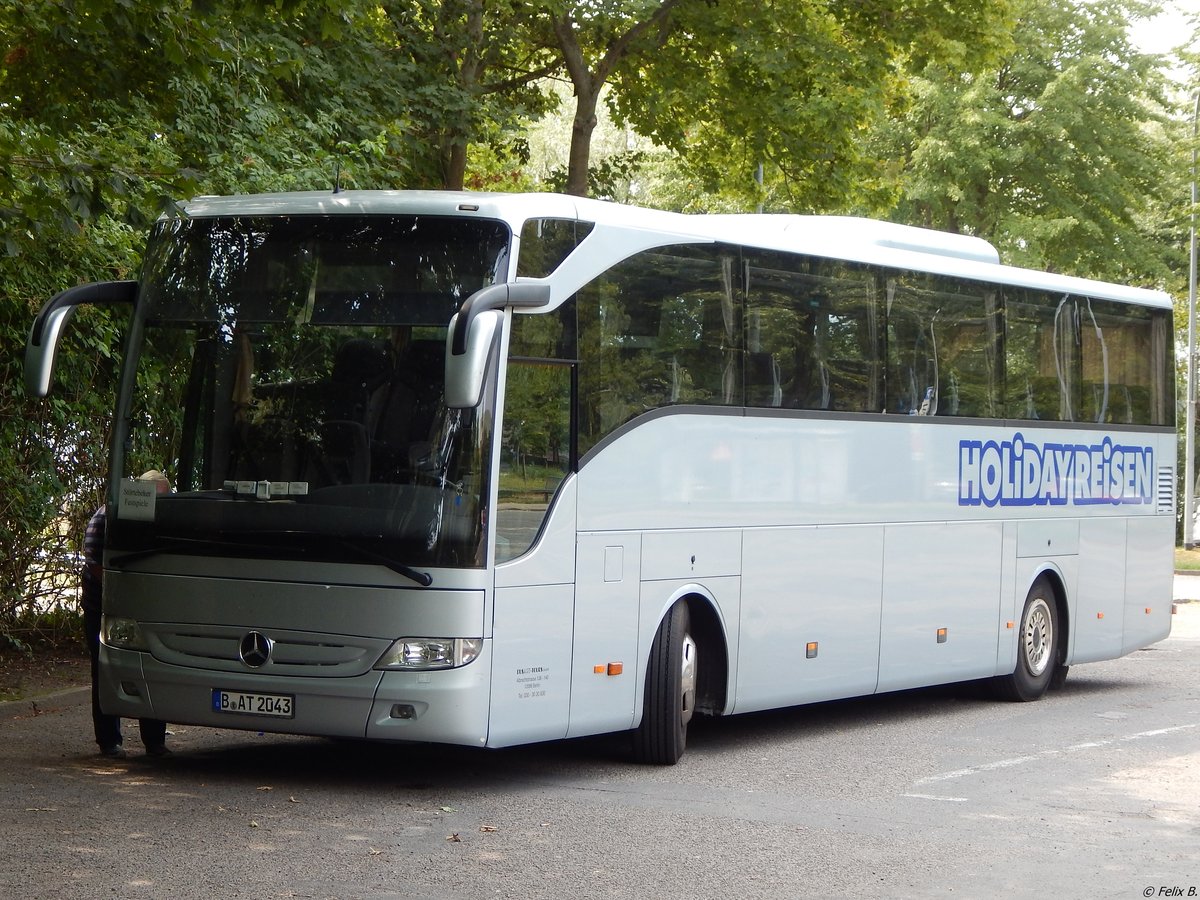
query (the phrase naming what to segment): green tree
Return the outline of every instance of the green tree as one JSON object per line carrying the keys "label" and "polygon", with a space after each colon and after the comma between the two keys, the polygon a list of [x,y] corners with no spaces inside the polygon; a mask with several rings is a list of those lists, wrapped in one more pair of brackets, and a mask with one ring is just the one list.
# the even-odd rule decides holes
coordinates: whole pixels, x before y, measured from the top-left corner
{"label": "green tree", "polygon": [[[597,76],[605,75],[612,88],[611,105],[617,118],[680,156],[689,180],[707,190],[734,196],[744,203],[762,198],[751,177],[757,165],[764,164],[780,205],[816,209],[843,203],[865,177],[859,145],[864,129],[881,118],[903,93],[905,70],[933,59],[953,66],[976,65],[996,49],[1008,22],[1008,0],[969,0],[951,5],[927,0],[888,2],[705,3],[683,0],[676,4],[620,3],[642,15],[621,20],[647,26],[637,41],[619,42],[635,29],[599,31],[591,43]],[[594,29],[590,5],[572,20],[576,36]],[[605,70],[603,63],[624,46],[625,53]],[[572,74],[578,96],[581,82]]]}
{"label": "green tree", "polygon": [[0,585],[0,635],[6,635],[29,608],[60,596],[78,574],[71,552],[78,549],[87,517],[101,500],[123,316],[98,309],[81,312],[60,360],[57,393],[47,402],[25,398],[20,368],[25,337],[37,307],[58,290],[86,281],[136,277],[145,229],[159,210],[176,198],[197,193],[329,187],[340,165],[343,183],[393,186],[433,182],[439,166],[402,109],[421,106],[414,95],[441,96],[410,67],[388,65],[396,58],[397,39],[379,17],[377,4],[354,0],[271,3],[112,3],[95,0],[0,2],[0,175],[0,444],[7,448],[0,465]]}
{"label": "green tree", "polygon": [[[8,637],[32,607],[43,611],[59,601],[76,580],[78,567],[73,556],[89,512],[100,502],[119,338],[115,316],[101,309],[81,312],[58,371],[63,389],[52,401],[34,404],[25,397],[20,372],[24,341],[34,312],[51,294],[84,280],[128,277],[135,271],[145,212],[156,207],[159,197],[190,179],[153,137],[153,123],[142,116],[146,105],[163,97],[154,58],[175,53],[182,43],[209,40],[203,20],[192,21],[179,5],[118,7],[92,2],[23,4],[0,2],[0,96],[0,194],[0,440],[0,546],[0,636]],[[120,125],[105,117],[119,96],[137,98],[139,105]]]}
{"label": "green tree", "polygon": [[[77,317],[59,363],[60,391],[50,400],[34,403],[25,396],[21,371],[24,341],[35,309],[50,295],[74,283],[85,272],[127,276],[136,264],[137,254],[127,228],[110,221],[96,224],[86,233],[47,233],[42,236],[42,252],[63,262],[60,268],[45,265],[43,256],[0,257],[0,438],[6,451],[0,455],[0,604],[0,645],[34,610],[50,610],[72,595],[79,569],[75,555],[88,516],[101,501],[111,418],[112,392],[119,353],[119,326],[114,314],[102,309],[83,310]],[[109,232],[99,241],[97,231]]]}
{"label": "green tree", "polygon": [[996,245],[1007,262],[1118,281],[1161,284],[1166,272],[1165,246],[1154,232],[1154,216],[1169,206],[1171,148],[1168,109],[1161,61],[1136,51],[1129,42],[1127,28],[1133,17],[1152,13],[1154,4],[1131,0],[1023,0],[1010,48],[996,64],[975,75],[966,75],[933,61],[913,81],[913,101],[905,113],[875,131],[873,147],[890,175],[894,201],[877,197],[895,220],[984,237]]}
{"label": "green tree", "polygon": [[583,196],[588,193],[588,175],[592,137],[598,124],[597,111],[603,89],[617,73],[661,50],[670,38],[673,13],[682,0],[603,0],[589,3],[553,2],[545,4],[544,13],[549,29],[575,93],[575,111],[567,166],[566,193]]}
{"label": "green tree", "polygon": [[384,42],[393,58],[389,65],[413,74],[413,91],[422,101],[411,110],[417,138],[437,154],[440,187],[457,191],[465,187],[470,145],[483,144],[501,157],[511,150],[522,163],[526,156],[519,137],[526,123],[547,111],[550,103],[541,83],[559,64],[544,44],[530,38],[529,20],[519,3],[486,3],[482,0],[392,0],[379,6],[387,31]]}

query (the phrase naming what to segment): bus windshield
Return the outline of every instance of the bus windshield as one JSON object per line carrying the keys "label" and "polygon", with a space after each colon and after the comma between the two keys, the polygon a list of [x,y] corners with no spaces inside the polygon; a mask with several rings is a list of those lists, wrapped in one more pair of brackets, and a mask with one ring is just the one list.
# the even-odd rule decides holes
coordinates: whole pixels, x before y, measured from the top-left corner
{"label": "bus windshield", "polygon": [[109,549],[144,555],[161,551],[374,562],[400,566],[483,566],[491,399],[475,410],[448,410],[443,401],[445,338],[450,318],[470,293],[505,277],[511,233],[503,222],[424,216],[308,215],[171,219],[160,223],[148,246],[118,413],[115,470],[128,478],[148,468],[166,469],[174,480],[175,492],[157,499],[150,518],[121,507],[118,491],[109,518]]}

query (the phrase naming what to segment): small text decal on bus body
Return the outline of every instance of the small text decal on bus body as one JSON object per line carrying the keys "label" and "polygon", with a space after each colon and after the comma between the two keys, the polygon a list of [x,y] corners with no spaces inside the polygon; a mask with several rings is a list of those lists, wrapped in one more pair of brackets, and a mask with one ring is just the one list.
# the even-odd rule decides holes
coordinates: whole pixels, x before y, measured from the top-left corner
{"label": "small text decal on bus body", "polygon": [[518,694],[518,699],[532,699],[546,696],[550,670],[548,666],[532,666],[515,670]]}
{"label": "small text decal on bus body", "polygon": [[1113,504],[1144,504],[1154,502],[1154,448],[1120,445],[1107,435],[1098,445],[1042,443],[1026,440],[1019,431],[1008,441],[963,440],[959,442],[959,506],[1019,506]]}

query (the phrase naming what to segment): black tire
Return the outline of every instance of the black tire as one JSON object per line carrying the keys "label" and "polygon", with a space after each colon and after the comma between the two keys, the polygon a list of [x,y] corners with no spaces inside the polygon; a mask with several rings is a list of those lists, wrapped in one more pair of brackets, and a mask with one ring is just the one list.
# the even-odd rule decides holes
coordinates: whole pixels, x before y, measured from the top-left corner
{"label": "black tire", "polygon": [[1055,596],[1048,579],[1040,578],[1031,587],[1023,608],[1018,631],[1017,663],[1013,674],[996,679],[995,684],[998,693],[1005,699],[1021,702],[1034,701],[1043,696],[1061,667],[1065,680],[1065,668],[1060,665],[1058,646],[1058,616]]}
{"label": "black tire", "polygon": [[1051,690],[1058,690],[1064,687],[1069,671],[1069,667],[1064,665],[1057,664],[1049,686]]}
{"label": "black tire", "polygon": [[696,694],[696,645],[690,634],[690,616],[687,604],[681,601],[673,606],[661,624],[652,643],[647,667],[642,721],[633,732],[634,755],[640,762],[674,766],[685,750],[688,724],[694,711]]}

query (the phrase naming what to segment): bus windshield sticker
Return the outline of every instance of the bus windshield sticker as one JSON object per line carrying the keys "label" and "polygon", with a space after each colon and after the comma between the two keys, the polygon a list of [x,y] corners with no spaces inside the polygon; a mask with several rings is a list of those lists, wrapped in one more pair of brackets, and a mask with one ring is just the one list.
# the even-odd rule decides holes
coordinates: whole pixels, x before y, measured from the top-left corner
{"label": "bus windshield sticker", "polygon": [[134,480],[121,480],[120,485],[118,515],[119,519],[128,520],[153,522],[155,515],[155,503],[157,494],[156,483],[152,481]]}

